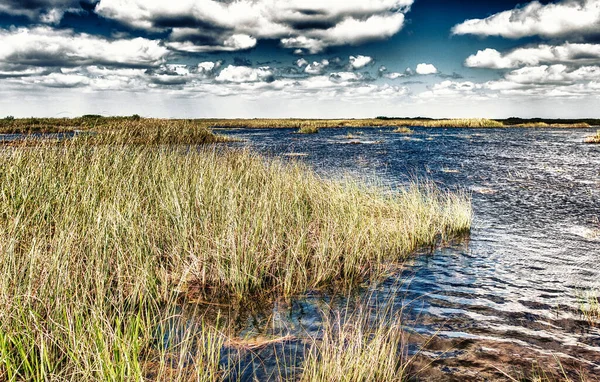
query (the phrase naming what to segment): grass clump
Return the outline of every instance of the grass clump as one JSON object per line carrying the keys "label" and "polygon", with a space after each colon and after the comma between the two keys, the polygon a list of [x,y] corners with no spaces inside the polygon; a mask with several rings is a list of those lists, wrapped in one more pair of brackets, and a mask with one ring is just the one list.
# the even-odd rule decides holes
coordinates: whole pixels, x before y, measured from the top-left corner
{"label": "grass clump", "polygon": [[585,319],[590,325],[595,326],[600,324],[600,302],[599,293],[588,292],[579,297],[579,309],[581,313]]}
{"label": "grass clump", "polygon": [[396,133],[409,134],[411,134],[415,132],[409,128],[405,126],[402,126],[397,128],[392,132]]}
{"label": "grass clump", "polygon": [[336,318],[326,320],[322,339],[314,340],[303,366],[303,373],[300,380],[304,382],[337,381],[399,381],[408,380],[409,374],[410,360],[406,351],[406,334],[403,328],[398,314],[394,315],[387,310],[380,312],[374,312],[367,308],[363,307],[347,316],[343,317],[338,314]]}
{"label": "grass clump", "polygon": [[104,126],[95,130],[95,134],[91,138],[93,142],[101,144],[136,144],[140,145],[175,144],[193,145],[214,143],[228,141],[226,137],[214,134],[211,130],[204,126],[195,122],[186,120],[143,119],[139,118],[132,118]]}
{"label": "grass clump", "polygon": [[319,132],[319,127],[314,125],[307,125],[300,127],[300,128],[297,132],[297,133],[302,134],[315,134]]}
{"label": "grass clump", "polygon": [[5,150],[0,157],[0,380],[140,380],[144,378],[168,380],[215,380],[226,372],[220,364],[221,333],[208,325],[172,345],[160,346],[165,336],[159,329],[167,318],[177,314],[178,303],[194,290],[205,296],[239,299],[267,292],[291,294],[336,283],[349,285],[376,273],[386,262],[398,260],[420,246],[469,231],[471,212],[469,196],[444,192],[431,185],[414,185],[397,193],[353,183],[323,180],[302,164],[272,160],[244,151],[220,151],[213,148],[190,149],[161,145],[136,145],[129,142],[170,142],[164,138],[141,138],[135,129],[129,134],[108,136],[104,144],[88,144],[89,138],[76,139],[59,145],[41,144],[34,149],[16,147]]}
{"label": "grass clump", "polygon": [[591,136],[585,138],[584,142],[587,143],[596,144],[600,144],[600,130],[598,130],[595,135]]}

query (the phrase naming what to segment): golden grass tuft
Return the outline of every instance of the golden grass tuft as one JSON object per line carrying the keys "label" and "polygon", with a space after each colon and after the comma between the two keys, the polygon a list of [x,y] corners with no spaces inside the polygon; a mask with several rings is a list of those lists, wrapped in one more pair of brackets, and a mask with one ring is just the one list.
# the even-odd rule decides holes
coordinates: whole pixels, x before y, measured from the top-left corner
{"label": "golden grass tuft", "polygon": [[598,130],[595,135],[591,136],[585,138],[584,142],[587,143],[596,144],[600,144],[600,130]]}
{"label": "golden grass tuft", "polygon": [[301,126],[297,133],[302,134],[315,134],[319,132],[319,127],[317,126],[311,126],[307,125],[305,126]]}
{"label": "golden grass tuft", "polygon": [[411,134],[415,132],[409,128],[405,126],[402,126],[397,128],[392,132],[396,133],[407,134]]}

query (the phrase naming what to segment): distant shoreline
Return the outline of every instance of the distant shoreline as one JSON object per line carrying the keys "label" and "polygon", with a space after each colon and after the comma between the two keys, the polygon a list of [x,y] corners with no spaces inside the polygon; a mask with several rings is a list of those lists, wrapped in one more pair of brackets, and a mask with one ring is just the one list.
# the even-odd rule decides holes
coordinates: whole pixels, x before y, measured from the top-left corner
{"label": "distant shoreline", "polygon": [[[397,118],[380,117],[369,119],[214,119],[170,119],[174,121],[184,121],[197,124],[199,127],[215,129],[252,128],[349,128],[390,127],[430,127],[453,128],[590,128],[600,126],[600,119],[543,119],[539,118],[527,119],[516,118],[500,119],[440,119],[418,118]],[[80,131],[100,131],[107,126],[115,127],[115,123],[144,119],[137,115],[125,117],[107,117],[96,115],[87,115],[82,117],[70,118],[18,118],[7,117],[0,120],[0,134],[58,133]],[[167,119],[147,119],[158,121]]]}

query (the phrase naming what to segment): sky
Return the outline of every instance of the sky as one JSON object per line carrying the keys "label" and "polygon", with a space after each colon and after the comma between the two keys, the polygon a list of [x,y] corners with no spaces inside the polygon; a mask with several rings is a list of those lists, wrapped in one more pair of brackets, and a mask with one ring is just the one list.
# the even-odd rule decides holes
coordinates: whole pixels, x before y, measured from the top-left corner
{"label": "sky", "polygon": [[83,114],[126,115],[173,118],[290,118],[356,118],[381,116],[414,117],[540,117],[557,118],[600,117],[600,0],[529,1],[383,0],[0,0],[0,117],[75,117]]}

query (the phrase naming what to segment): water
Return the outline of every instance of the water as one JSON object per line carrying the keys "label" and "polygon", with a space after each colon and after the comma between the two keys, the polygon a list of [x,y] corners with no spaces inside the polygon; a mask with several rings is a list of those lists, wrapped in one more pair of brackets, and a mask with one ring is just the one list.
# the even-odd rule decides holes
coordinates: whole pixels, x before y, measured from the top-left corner
{"label": "water", "polygon": [[[469,351],[449,352],[437,362],[442,372],[458,374],[463,370],[487,366],[485,351],[498,358],[498,362],[518,362],[519,357],[534,359],[552,354],[568,363],[575,360],[592,374],[600,375],[600,330],[586,325],[578,311],[578,300],[584,291],[600,288],[600,146],[582,143],[585,136],[593,134],[593,129],[464,129],[414,128],[414,135],[393,134],[391,128],[325,129],[314,135],[296,135],[292,129],[244,129],[225,132],[245,140],[244,144],[267,154],[293,156],[308,163],[325,176],[339,177],[346,174],[398,188],[412,180],[426,178],[450,189],[471,189],[474,214],[473,228],[468,242],[416,257],[403,271],[368,291],[379,301],[392,299],[395,307],[403,310],[415,332],[446,339],[455,347],[467,343]],[[324,306],[332,310],[348,301],[331,301],[324,295],[311,295],[285,303],[276,303],[267,314],[255,314],[241,326],[241,335],[264,331],[282,334],[319,334]],[[348,133],[356,137],[349,140]]]}

